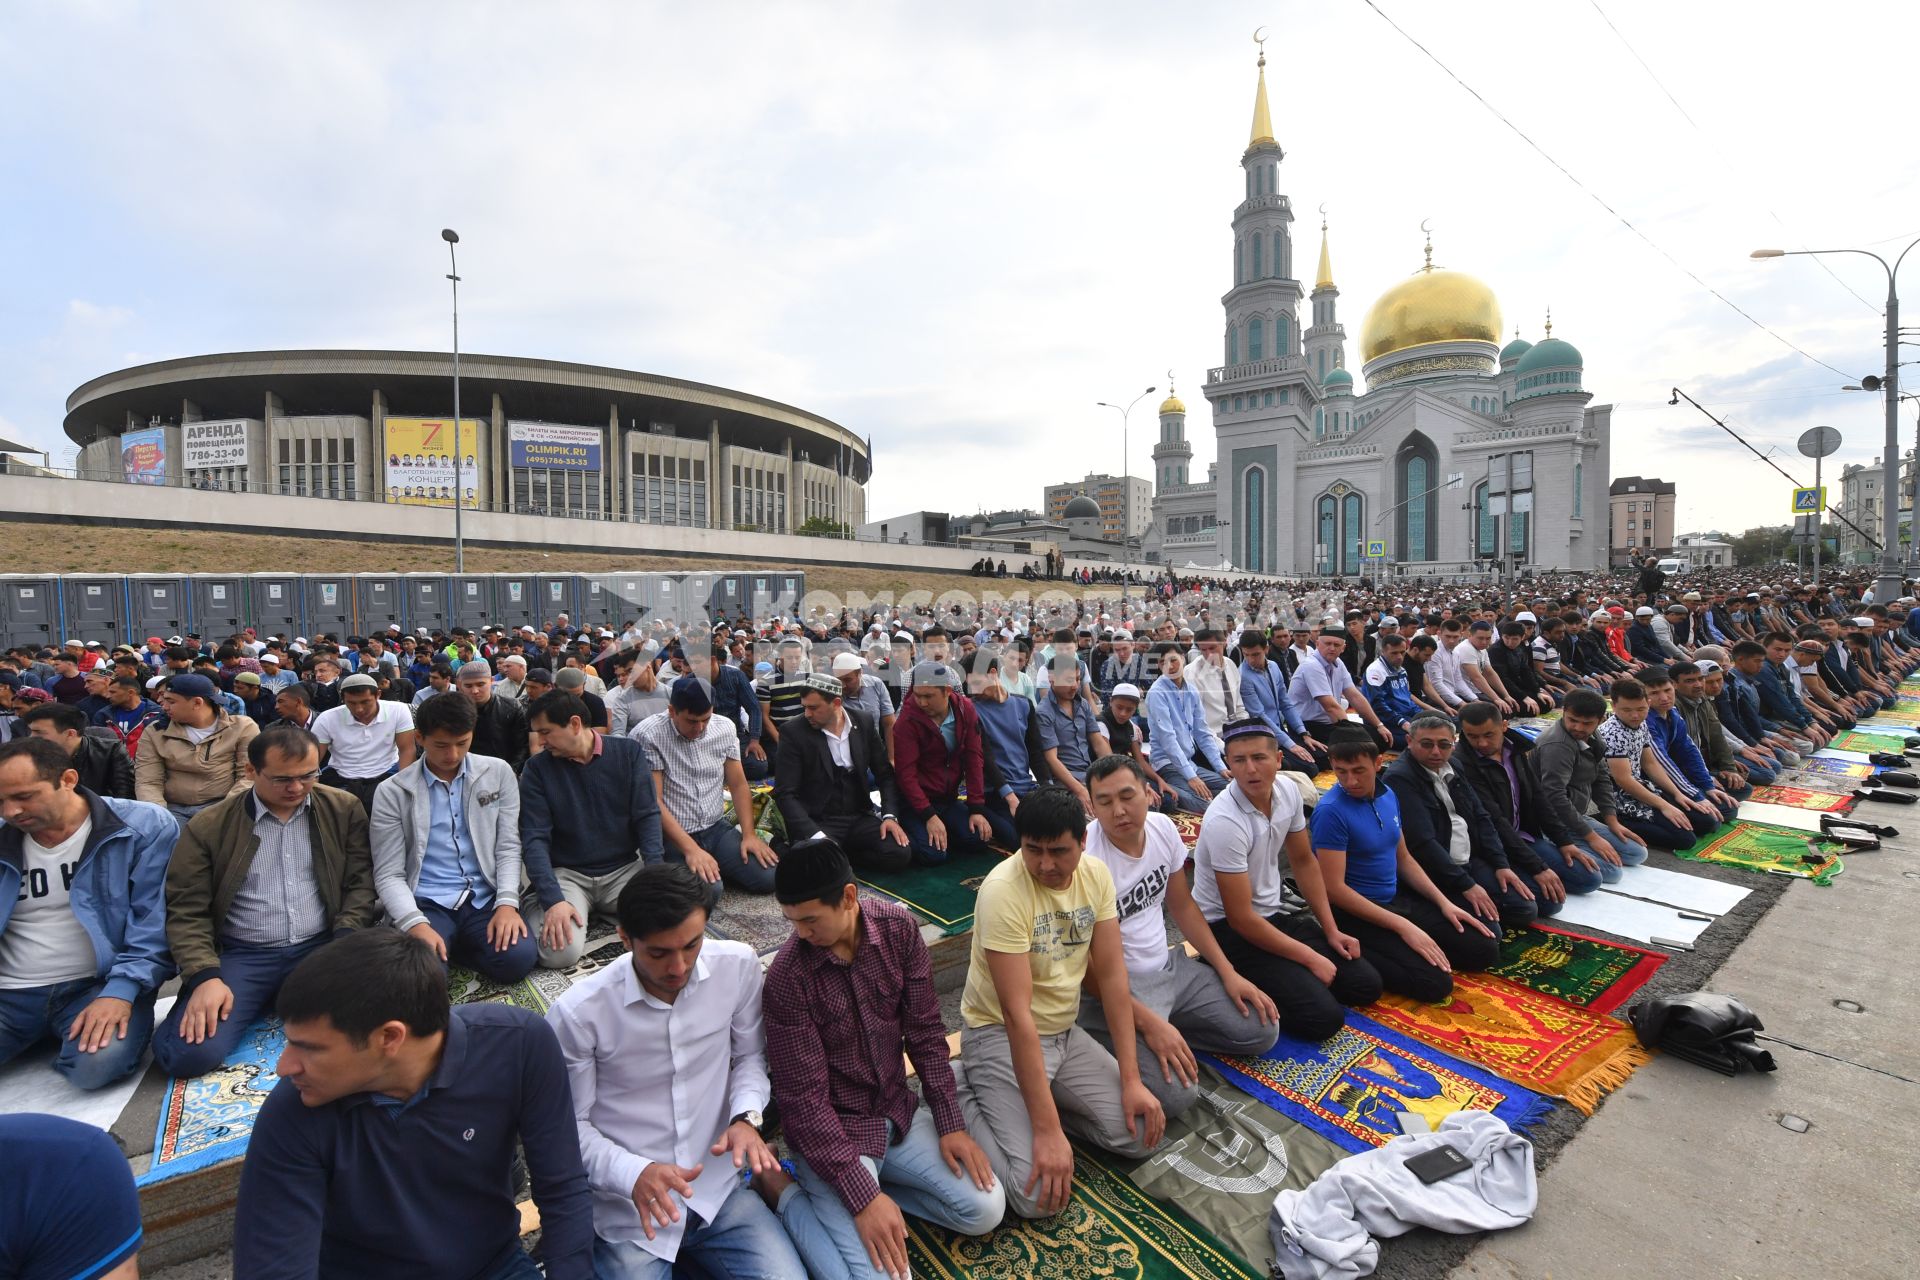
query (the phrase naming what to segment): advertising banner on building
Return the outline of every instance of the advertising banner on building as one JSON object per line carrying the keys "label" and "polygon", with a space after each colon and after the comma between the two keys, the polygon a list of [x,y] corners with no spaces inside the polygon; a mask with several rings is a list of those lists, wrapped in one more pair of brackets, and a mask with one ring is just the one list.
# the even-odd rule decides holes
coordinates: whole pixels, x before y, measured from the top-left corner
{"label": "advertising banner on building", "polygon": [[387,501],[410,505],[452,506],[454,497],[456,455],[460,462],[467,504],[475,501],[480,481],[477,453],[480,420],[466,419],[460,421],[457,446],[454,437],[454,424],[451,418],[406,418],[389,416],[385,420],[385,481]]}
{"label": "advertising banner on building", "polygon": [[124,474],[128,483],[160,486],[165,484],[165,470],[166,452],[164,429],[155,427],[125,432],[120,436]]}
{"label": "advertising banner on building", "polygon": [[188,422],[182,424],[183,463],[186,470],[191,471],[243,467],[247,465],[247,422],[243,419]]}
{"label": "advertising banner on building", "polygon": [[517,468],[587,471],[601,470],[604,433],[600,428],[559,425],[537,422],[509,421],[510,466]]}

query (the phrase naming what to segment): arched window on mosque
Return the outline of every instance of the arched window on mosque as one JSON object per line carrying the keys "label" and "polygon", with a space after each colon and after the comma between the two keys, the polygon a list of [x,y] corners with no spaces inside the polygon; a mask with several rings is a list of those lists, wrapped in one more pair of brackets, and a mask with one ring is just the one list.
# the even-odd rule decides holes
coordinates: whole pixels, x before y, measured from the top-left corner
{"label": "arched window on mosque", "polygon": [[1251,239],[1251,279],[1261,279],[1265,273],[1263,269],[1263,237],[1260,232],[1255,232]]}
{"label": "arched window on mosque", "polygon": [[1363,498],[1357,493],[1350,493],[1343,500],[1343,574],[1357,574],[1361,572],[1365,530],[1363,518]]}
{"label": "arched window on mosque", "polygon": [[[1264,339],[1264,320],[1257,315],[1248,322],[1248,362],[1256,362],[1265,358]],[[1255,242],[1256,267],[1258,259],[1258,238]]]}
{"label": "arched window on mosque", "polygon": [[1317,532],[1316,537],[1317,573],[1322,576],[1331,576],[1334,571],[1334,558],[1337,546],[1337,500],[1331,495],[1323,495],[1317,502]]}
{"label": "arched window on mosque", "polygon": [[1234,281],[1236,285],[1245,281],[1243,265],[1244,242],[1237,239],[1235,243],[1234,260]]}
{"label": "arched window on mosque", "polygon": [[1231,366],[1240,364],[1239,336],[1237,327],[1229,324],[1227,334],[1227,364]]}
{"label": "arched window on mosque", "polygon": [[1289,355],[1290,351],[1290,318],[1287,313],[1283,312],[1275,318],[1274,353],[1276,357]]}
{"label": "arched window on mosque", "polygon": [[1430,440],[1422,433],[1414,432],[1400,448],[1396,461],[1396,499],[1400,503],[1396,544],[1404,562],[1421,562],[1434,559],[1437,546],[1437,502],[1432,490],[1437,469],[1437,454]]}
{"label": "arched window on mosque", "polygon": [[1325,432],[1324,411],[1320,408],[1315,408],[1315,434],[1316,438],[1324,438]]}
{"label": "arched window on mosque", "polygon": [[1577,518],[1583,518],[1583,464],[1576,462],[1573,473],[1572,517]]}
{"label": "arched window on mosque", "polygon": [[1264,488],[1266,475],[1264,469],[1256,466],[1248,468],[1244,474],[1244,497],[1243,520],[1245,551],[1244,568],[1250,572],[1264,572],[1264,545],[1266,530],[1266,514]]}
{"label": "arched window on mosque", "polygon": [[1496,553],[1496,522],[1489,505],[1489,485],[1485,480],[1474,487],[1473,495],[1476,529],[1474,540],[1473,557],[1477,559],[1492,558]]}

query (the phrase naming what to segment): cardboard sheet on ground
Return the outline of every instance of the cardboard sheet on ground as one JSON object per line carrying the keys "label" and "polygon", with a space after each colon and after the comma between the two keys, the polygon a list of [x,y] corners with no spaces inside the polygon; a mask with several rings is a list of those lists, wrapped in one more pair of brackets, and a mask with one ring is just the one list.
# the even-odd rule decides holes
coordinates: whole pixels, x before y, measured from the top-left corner
{"label": "cardboard sheet on ground", "polygon": [[1696,875],[1642,865],[1623,869],[1621,880],[1615,884],[1606,885],[1603,891],[1651,901],[1679,909],[1721,915],[1730,910],[1748,895],[1750,889]]}
{"label": "cardboard sheet on ground", "polygon": [[1821,829],[1821,813],[1794,807],[1748,801],[1740,804],[1736,815],[1739,819],[1818,833]]}
{"label": "cardboard sheet on ground", "polygon": [[1683,919],[1675,907],[1607,892],[1597,892],[1583,895],[1570,895],[1560,912],[1552,919],[1552,923],[1597,930],[1645,943],[1652,943],[1656,937],[1692,944],[1711,922]]}
{"label": "cardboard sheet on ground", "polygon": [[[128,1104],[151,1063],[150,1056],[143,1058],[143,1065],[124,1080],[106,1088],[86,1093],[73,1087],[52,1068],[57,1049],[49,1042],[0,1067],[0,1114],[40,1113],[59,1116],[110,1130]],[[155,1025],[164,1020],[176,997],[169,996],[155,1002]]]}

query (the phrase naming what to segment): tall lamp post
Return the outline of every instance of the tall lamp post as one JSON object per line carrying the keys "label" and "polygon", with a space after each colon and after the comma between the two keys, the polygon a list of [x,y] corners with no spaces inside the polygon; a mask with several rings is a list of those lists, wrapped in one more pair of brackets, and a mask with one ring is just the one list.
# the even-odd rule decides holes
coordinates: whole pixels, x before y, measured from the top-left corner
{"label": "tall lamp post", "polygon": [[[1097,402],[1097,406],[1113,408],[1123,415],[1123,465],[1121,471],[1122,503],[1123,508],[1121,536],[1122,552],[1126,554],[1130,535],[1130,451],[1128,445],[1128,420],[1131,410],[1140,400],[1157,391],[1157,386],[1149,386],[1124,407],[1108,402]],[[1123,570],[1123,600],[1125,597],[1125,576]]]}
{"label": "tall lamp post", "polygon": [[454,229],[442,229],[441,237],[449,245],[450,271],[446,277],[452,284],[452,314],[453,438],[451,447],[454,461],[456,483],[454,487],[455,511],[454,529],[456,558],[456,574],[464,574],[464,542],[462,521],[464,502],[464,466],[462,454],[458,330],[458,275],[455,249],[460,237]]}
{"label": "tall lamp post", "polygon": [[[1920,531],[1912,531],[1910,535],[1907,561],[1910,570],[1916,575],[1920,575]],[[1920,474],[1920,413],[1916,413],[1916,422],[1914,460],[1909,469],[1911,484],[1919,482]],[[1860,384],[1849,384],[1842,387],[1842,391],[1880,391],[1881,379],[1870,375]],[[1920,393],[1904,392],[1897,395],[1899,399],[1911,401],[1920,406]],[[1914,495],[1910,493],[1910,500]]]}
{"label": "tall lamp post", "polygon": [[1885,370],[1881,385],[1885,400],[1885,432],[1883,493],[1884,499],[1883,544],[1879,574],[1874,587],[1874,599],[1885,604],[1903,595],[1903,575],[1898,540],[1899,448],[1898,432],[1899,304],[1897,293],[1897,274],[1907,254],[1920,243],[1918,238],[1902,251],[1891,265],[1881,255],[1865,249],[1800,250],[1762,249],[1752,251],[1751,258],[1762,259],[1789,256],[1818,256],[1838,254],[1855,254],[1872,258],[1887,272],[1888,286],[1885,314]]}

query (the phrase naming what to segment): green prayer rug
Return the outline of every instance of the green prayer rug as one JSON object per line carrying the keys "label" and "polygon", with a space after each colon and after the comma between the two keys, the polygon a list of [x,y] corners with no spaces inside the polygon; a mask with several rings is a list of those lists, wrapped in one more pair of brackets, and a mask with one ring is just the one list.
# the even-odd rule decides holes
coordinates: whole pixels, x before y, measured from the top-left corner
{"label": "green prayer rug", "polygon": [[996,852],[965,851],[952,854],[946,862],[933,866],[916,866],[859,880],[860,885],[900,902],[948,935],[966,932],[973,927],[976,895],[980,882],[1006,856]]}
{"label": "green prayer rug", "polygon": [[1238,1256],[1179,1209],[1149,1197],[1105,1157],[1076,1146],[1073,1193],[1065,1210],[1048,1219],[1009,1219],[1007,1224],[981,1238],[958,1235],[907,1216],[909,1262],[916,1277],[956,1280],[991,1277],[1000,1280],[1082,1280],[1262,1280],[1268,1273]]}
{"label": "green prayer rug", "polygon": [[1906,750],[1907,735],[1898,733],[1874,733],[1855,730],[1839,734],[1827,744],[1830,749],[1867,753],[1883,752],[1898,755]]}
{"label": "green prayer rug", "polygon": [[1502,938],[1500,963],[1487,972],[1535,991],[1599,1014],[1614,1011],[1640,988],[1666,960],[1666,955],[1622,943],[1602,940],[1554,927],[1538,925],[1506,931]]}
{"label": "green prayer rug", "polygon": [[[1844,869],[1838,854],[1844,846],[1835,842],[1814,839],[1803,831],[1737,820],[1725,833],[1691,849],[1673,851],[1682,859],[1716,863],[1752,871],[1804,878],[1825,887]],[[1805,861],[1810,854],[1819,854],[1817,861]]]}

